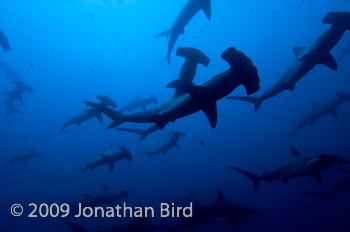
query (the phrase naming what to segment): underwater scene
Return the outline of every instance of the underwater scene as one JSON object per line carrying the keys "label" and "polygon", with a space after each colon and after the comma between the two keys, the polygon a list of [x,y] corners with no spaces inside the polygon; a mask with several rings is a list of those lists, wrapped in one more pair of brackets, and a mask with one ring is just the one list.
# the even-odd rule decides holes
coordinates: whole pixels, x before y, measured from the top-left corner
{"label": "underwater scene", "polygon": [[1,232],[49,231],[54,232],[197,232],[227,231],[296,232],[345,232],[350,230],[350,7],[349,0],[272,0],[266,1],[248,0],[0,0],[0,204]]}

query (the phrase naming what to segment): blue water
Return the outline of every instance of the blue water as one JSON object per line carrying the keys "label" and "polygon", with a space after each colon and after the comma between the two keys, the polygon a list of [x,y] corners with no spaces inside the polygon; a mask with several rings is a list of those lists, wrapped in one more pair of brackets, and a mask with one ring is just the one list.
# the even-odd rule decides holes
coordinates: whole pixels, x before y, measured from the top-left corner
{"label": "blue water", "polygon": [[[177,79],[184,59],[175,55],[177,46],[194,47],[203,51],[211,60],[208,67],[199,65],[194,83],[198,85],[227,69],[229,65],[219,56],[227,47],[234,46],[251,58],[259,73],[261,90],[253,96],[259,96],[276,81],[294,59],[292,47],[309,45],[331,26],[321,22],[328,11],[350,11],[349,0],[318,1],[314,0],[263,1],[250,1],[212,0],[212,17],[209,22],[201,11],[192,19],[178,39],[171,57],[171,64],[158,64],[165,58],[168,41],[164,38],[153,38],[157,33],[169,29],[187,0],[109,0],[49,0],[0,0],[0,26],[9,40],[12,50],[7,52],[0,51],[0,62],[6,62],[35,92],[23,95],[24,104],[13,104],[25,114],[6,114],[6,103],[0,104],[0,197],[1,232],[29,231],[71,231],[62,221],[56,218],[34,219],[25,217],[15,218],[10,214],[11,204],[22,203],[28,216],[29,203],[62,203],[61,198],[78,203],[82,193],[100,194],[105,183],[114,191],[127,190],[130,194],[126,202],[131,205],[157,205],[165,200],[178,197],[189,191],[199,191],[198,201],[207,204],[216,200],[216,189],[220,188],[228,200],[259,210],[260,214],[256,219],[235,227],[226,227],[220,223],[201,226],[195,231],[350,231],[350,210],[349,192],[333,196],[330,205],[321,200],[301,195],[302,191],[322,191],[328,189],[341,175],[336,166],[322,173],[325,183],[321,185],[309,177],[294,179],[287,184],[262,182],[259,191],[254,192],[252,184],[248,179],[229,169],[227,165],[234,165],[259,174],[291,158],[288,146],[293,145],[304,155],[327,153],[350,158],[350,103],[345,103],[337,109],[338,118],[327,116],[299,131],[298,136],[288,136],[296,124],[311,108],[310,102],[325,102],[333,98],[338,91],[350,92],[350,55],[339,62],[337,72],[319,64],[299,82],[293,92],[286,91],[271,99],[266,100],[257,113],[249,103],[224,99],[218,101],[218,124],[213,130],[202,111],[180,119],[139,142],[137,135],[105,129],[112,121],[103,114],[103,125],[95,119],[67,128],[67,133],[56,135],[65,121],[87,108],[83,101],[95,101],[96,94],[109,95],[121,108],[137,96],[147,97],[151,94],[156,95],[160,104],[172,99],[173,89],[164,88],[170,81]],[[116,151],[121,144],[129,148],[134,158],[133,162],[122,161],[115,164],[115,169],[111,174],[104,165],[81,176],[81,170],[112,146]],[[154,157],[150,160],[143,152],[154,149],[168,139],[167,133],[174,130],[185,132],[187,136],[179,140],[180,150],[173,148],[167,154]],[[22,163],[7,166],[7,159],[31,148],[41,153],[41,158],[29,160],[28,166]],[[99,226],[123,223],[129,219],[98,219],[72,220],[94,232]],[[0,92],[7,92],[15,88],[11,78],[0,69]],[[350,39],[348,30],[331,53],[337,58]],[[122,127],[147,128],[150,124],[126,124]],[[239,87],[231,95],[246,95],[245,88]],[[175,223],[168,220],[150,219],[154,223]],[[7,95],[0,95],[0,102],[5,101]],[[199,145],[202,139],[206,146]]]}

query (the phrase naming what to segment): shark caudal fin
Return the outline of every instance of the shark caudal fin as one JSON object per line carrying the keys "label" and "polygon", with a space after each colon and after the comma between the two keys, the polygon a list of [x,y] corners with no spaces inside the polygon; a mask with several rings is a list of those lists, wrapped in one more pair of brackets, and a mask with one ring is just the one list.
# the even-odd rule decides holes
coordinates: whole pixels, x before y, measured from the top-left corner
{"label": "shark caudal fin", "polygon": [[146,130],[137,129],[121,128],[115,128],[119,131],[121,131],[133,133],[140,135],[139,141],[140,139],[140,141],[147,137],[150,132],[149,132]]}
{"label": "shark caudal fin", "polygon": [[89,231],[85,228],[79,225],[69,221],[62,219],[65,224],[74,232],[87,232]]}
{"label": "shark caudal fin", "polygon": [[212,19],[211,18],[211,7],[210,0],[205,0],[201,2],[203,3],[202,4],[201,8],[205,14],[208,20]]}
{"label": "shark caudal fin", "polygon": [[302,192],[302,194],[311,196],[316,197],[318,197],[324,200],[325,200],[326,203],[330,203],[330,198],[328,193],[324,192]]}
{"label": "shark caudal fin", "polygon": [[100,111],[106,115],[114,121],[106,128],[109,129],[113,128],[125,122],[127,117],[127,116],[117,111],[102,105],[87,101],[84,101],[87,105],[92,107]]}
{"label": "shark caudal fin", "polygon": [[154,38],[157,38],[165,36],[168,38],[170,34],[172,29],[168,29],[170,30],[166,30],[154,36]]}
{"label": "shark caudal fin", "polygon": [[329,12],[323,19],[322,23],[327,23],[338,26],[342,27],[346,30],[350,30],[350,12]]}
{"label": "shark caudal fin", "polygon": [[261,98],[257,97],[247,97],[241,96],[243,97],[237,96],[233,96],[231,97],[227,97],[227,99],[232,100],[239,100],[249,102],[254,104],[254,111],[256,112],[261,106],[262,102]]}
{"label": "shark caudal fin", "polygon": [[232,169],[236,171],[245,176],[252,181],[254,186],[254,190],[257,191],[259,187],[260,181],[261,180],[259,176],[253,173],[246,171],[242,169],[231,166],[228,166]]}

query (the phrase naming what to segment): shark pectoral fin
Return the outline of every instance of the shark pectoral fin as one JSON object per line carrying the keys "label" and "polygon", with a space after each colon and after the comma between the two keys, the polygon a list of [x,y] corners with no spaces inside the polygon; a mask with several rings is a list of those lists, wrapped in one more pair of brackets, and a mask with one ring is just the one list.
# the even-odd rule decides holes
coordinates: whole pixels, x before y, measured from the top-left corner
{"label": "shark pectoral fin", "polygon": [[154,115],[153,118],[154,121],[160,129],[163,129],[168,122],[168,120],[164,119],[165,118],[161,115]]}
{"label": "shark pectoral fin", "polygon": [[315,102],[311,102],[312,107],[315,108],[320,106],[320,103]]}
{"label": "shark pectoral fin", "polygon": [[174,88],[178,89],[182,87],[184,84],[182,80],[180,79],[176,79],[178,80],[175,80],[169,83],[169,85],[168,83],[166,87],[169,88]]}
{"label": "shark pectoral fin", "polygon": [[335,118],[337,118],[338,115],[337,114],[336,110],[334,110],[329,113]]}
{"label": "shark pectoral fin", "polygon": [[312,173],[310,176],[316,180],[318,182],[322,184],[323,183],[323,179],[319,172],[314,172],[316,173]]}
{"label": "shark pectoral fin", "polygon": [[211,18],[211,7],[210,0],[206,0],[204,1],[203,2],[202,9],[206,16],[209,21]]}
{"label": "shark pectoral fin", "polygon": [[321,58],[323,58],[321,62],[321,64],[323,64],[333,70],[336,71],[338,67],[337,64],[337,63],[334,57],[329,53],[326,54],[326,55]]}
{"label": "shark pectoral fin", "polygon": [[109,171],[112,172],[114,168],[114,162],[112,161],[108,163]]}
{"label": "shark pectoral fin", "polygon": [[111,191],[110,190],[107,184],[105,184],[103,190],[105,192]]}
{"label": "shark pectoral fin", "polygon": [[316,50],[308,53],[306,55],[299,59],[300,61],[307,60],[315,62],[317,64],[322,64],[330,68],[331,69],[336,71],[337,69],[337,63],[334,57],[329,53],[321,54]]}
{"label": "shark pectoral fin", "polygon": [[104,123],[103,122],[102,114],[100,112],[97,116],[96,114],[96,117],[100,123]]}
{"label": "shark pectoral fin", "polygon": [[213,129],[214,127],[215,129],[217,122],[217,106],[215,101],[212,103],[207,105],[206,107],[202,108],[202,110],[206,115]]}
{"label": "shark pectoral fin", "polygon": [[227,201],[227,200],[222,191],[220,190],[222,189],[217,189],[217,201]]}
{"label": "shark pectoral fin", "polygon": [[293,48],[293,52],[297,58],[301,56],[305,51],[305,49],[308,49],[305,47],[298,46]]}
{"label": "shark pectoral fin", "polygon": [[300,152],[293,146],[290,146],[290,151],[292,155],[292,157],[301,157],[302,156]]}

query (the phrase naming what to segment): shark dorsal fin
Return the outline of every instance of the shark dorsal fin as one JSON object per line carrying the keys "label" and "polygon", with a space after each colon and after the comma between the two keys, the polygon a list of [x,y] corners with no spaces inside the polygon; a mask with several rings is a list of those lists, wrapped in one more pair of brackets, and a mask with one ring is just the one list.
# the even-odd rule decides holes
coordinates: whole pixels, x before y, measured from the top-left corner
{"label": "shark dorsal fin", "polygon": [[319,172],[315,172],[310,175],[310,176],[316,180],[318,182],[322,184],[323,183],[323,179]]}
{"label": "shark dorsal fin", "polygon": [[301,56],[307,48],[305,47],[298,46],[293,48],[293,52],[297,58]]}
{"label": "shark dorsal fin", "polygon": [[312,107],[315,108],[320,106],[320,103],[315,102],[311,102]]}
{"label": "shark dorsal fin", "polygon": [[105,184],[103,190],[105,192],[109,192],[110,190],[107,184]]}
{"label": "shark dorsal fin", "polygon": [[203,4],[201,9],[202,9],[206,16],[209,21],[211,18],[211,7],[210,0],[205,0],[201,2],[203,3],[201,4]]}
{"label": "shark dorsal fin", "polygon": [[222,189],[217,189],[217,201],[227,201],[227,200],[222,191],[220,190]]}
{"label": "shark dorsal fin", "polygon": [[302,156],[300,152],[293,146],[290,146],[290,150],[292,155],[292,157],[301,157]]}

